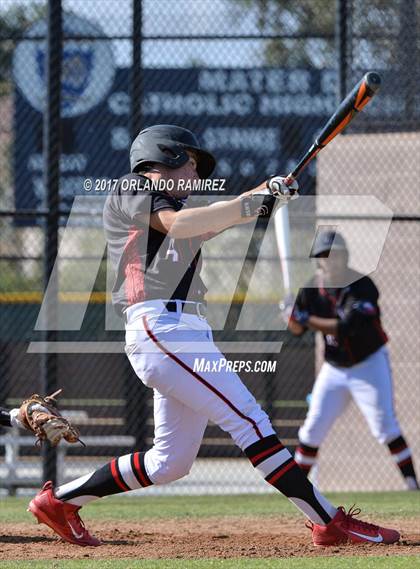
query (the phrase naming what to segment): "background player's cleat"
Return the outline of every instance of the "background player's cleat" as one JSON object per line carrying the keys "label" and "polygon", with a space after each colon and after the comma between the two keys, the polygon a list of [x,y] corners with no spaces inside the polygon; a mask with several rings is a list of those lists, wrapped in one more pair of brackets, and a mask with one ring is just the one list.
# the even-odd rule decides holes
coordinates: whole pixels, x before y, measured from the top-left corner
{"label": "background player's cleat", "polygon": [[37,519],[39,523],[43,523],[47,525],[52,529],[63,539],[68,542],[82,546],[97,546],[101,545],[101,541],[90,535],[78,513],[80,506],[69,504],[58,499],[54,495],[52,481],[47,481],[40,492],[33,498],[29,504],[28,509]]}
{"label": "background player's cleat", "polygon": [[330,523],[325,526],[314,524],[308,526],[312,531],[312,538],[315,546],[331,546],[349,543],[376,543],[391,544],[397,542],[400,538],[400,534],[395,530],[385,528],[356,519],[355,516],[360,513],[360,509],[353,507],[346,513],[343,507],[339,507],[337,513]]}

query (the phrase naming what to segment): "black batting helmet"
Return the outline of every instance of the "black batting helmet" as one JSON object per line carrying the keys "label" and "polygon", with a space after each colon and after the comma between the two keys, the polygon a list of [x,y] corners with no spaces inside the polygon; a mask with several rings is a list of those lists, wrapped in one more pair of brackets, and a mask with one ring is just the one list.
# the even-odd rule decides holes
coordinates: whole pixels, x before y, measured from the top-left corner
{"label": "black batting helmet", "polygon": [[346,243],[344,239],[341,234],[335,231],[330,230],[318,233],[315,239],[310,256],[313,257],[318,257],[322,254],[328,253],[329,254],[331,250],[341,250],[348,251]]}
{"label": "black batting helmet", "polygon": [[193,150],[197,156],[197,172],[200,178],[208,178],[216,166],[216,161],[212,154],[202,149],[196,136],[189,130],[179,126],[173,125],[155,125],[146,128],[140,132],[131,145],[130,154],[130,164],[132,172],[138,172],[144,167],[152,163],[156,163],[163,164],[171,168],[178,168],[186,164],[189,158],[186,150]]}

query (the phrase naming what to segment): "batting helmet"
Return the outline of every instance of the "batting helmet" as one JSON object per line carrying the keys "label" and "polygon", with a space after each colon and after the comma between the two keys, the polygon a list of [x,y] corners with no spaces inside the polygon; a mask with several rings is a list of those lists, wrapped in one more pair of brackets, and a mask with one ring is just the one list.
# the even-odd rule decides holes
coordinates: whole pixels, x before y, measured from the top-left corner
{"label": "batting helmet", "polygon": [[131,145],[130,154],[130,164],[132,172],[136,172],[141,171],[141,168],[149,164],[154,163],[162,164],[174,169],[182,166],[187,163],[189,157],[186,151],[191,150],[195,152],[197,156],[197,171],[200,178],[208,178],[216,166],[216,161],[212,154],[202,149],[196,136],[190,130],[174,125],[155,125],[146,128],[140,132]]}
{"label": "batting helmet", "polygon": [[328,255],[331,250],[341,250],[348,251],[346,243],[344,239],[341,234],[335,231],[325,231],[318,234],[315,239],[310,256],[313,257],[318,257],[322,254],[328,252]]}

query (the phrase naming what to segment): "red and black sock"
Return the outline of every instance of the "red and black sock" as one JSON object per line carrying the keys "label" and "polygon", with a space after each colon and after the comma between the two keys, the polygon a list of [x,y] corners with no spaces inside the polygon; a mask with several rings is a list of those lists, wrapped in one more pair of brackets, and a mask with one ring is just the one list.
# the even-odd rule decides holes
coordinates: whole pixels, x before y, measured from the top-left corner
{"label": "red and black sock", "polygon": [[408,487],[411,489],[419,488],[414,467],[411,451],[402,435],[387,444],[392,456],[392,457],[400,471],[406,482]]}
{"label": "red and black sock", "polygon": [[304,472],[307,477],[311,469],[315,464],[317,459],[318,447],[312,447],[301,442],[300,442],[298,447],[296,448],[294,458],[296,462]]}
{"label": "red and black sock", "polygon": [[297,464],[288,449],[287,450],[275,435],[271,435],[260,440],[245,449],[245,453],[255,468],[260,471],[265,480],[287,497],[309,518],[315,523],[324,525],[330,522],[337,510],[319,492],[309,481]]}
{"label": "red and black sock", "polygon": [[55,496],[59,499],[65,501],[69,501],[78,505],[82,505],[96,498],[128,491],[144,487],[150,486],[152,482],[147,474],[144,462],[144,452],[138,452],[113,459],[112,461],[90,474],[81,477],[73,481],[58,487],[55,491]]}

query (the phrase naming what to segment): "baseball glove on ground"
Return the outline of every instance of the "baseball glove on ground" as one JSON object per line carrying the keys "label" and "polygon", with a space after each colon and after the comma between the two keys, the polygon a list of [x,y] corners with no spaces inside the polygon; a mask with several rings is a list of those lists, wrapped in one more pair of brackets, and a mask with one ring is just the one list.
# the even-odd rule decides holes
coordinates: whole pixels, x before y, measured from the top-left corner
{"label": "baseball glove on ground", "polygon": [[66,419],[61,415],[56,406],[56,397],[63,391],[60,389],[51,395],[43,397],[37,394],[32,395],[21,404],[19,411],[18,418],[21,424],[27,429],[33,432],[37,438],[40,445],[44,440],[48,440],[52,446],[57,446],[60,440],[64,438],[67,442],[72,443],[80,442],[78,430]]}

